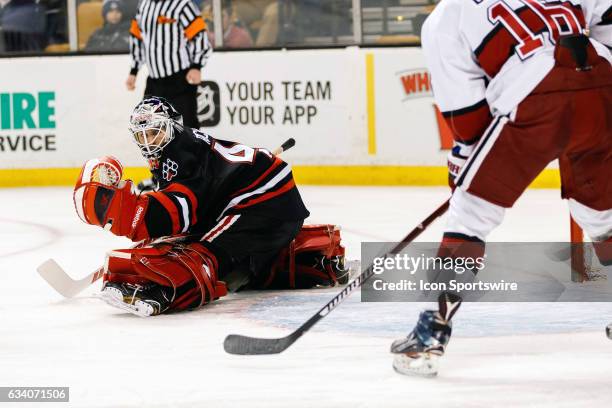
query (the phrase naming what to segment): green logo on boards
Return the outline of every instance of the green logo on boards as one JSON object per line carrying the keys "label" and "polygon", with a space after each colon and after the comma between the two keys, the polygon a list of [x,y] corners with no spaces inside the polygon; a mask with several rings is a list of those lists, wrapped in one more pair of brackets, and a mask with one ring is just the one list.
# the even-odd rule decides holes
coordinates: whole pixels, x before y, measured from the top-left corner
{"label": "green logo on boards", "polygon": [[55,92],[49,92],[27,93],[15,92],[17,93],[0,93],[0,130],[7,130],[34,129],[53,129],[56,127],[55,116]]}

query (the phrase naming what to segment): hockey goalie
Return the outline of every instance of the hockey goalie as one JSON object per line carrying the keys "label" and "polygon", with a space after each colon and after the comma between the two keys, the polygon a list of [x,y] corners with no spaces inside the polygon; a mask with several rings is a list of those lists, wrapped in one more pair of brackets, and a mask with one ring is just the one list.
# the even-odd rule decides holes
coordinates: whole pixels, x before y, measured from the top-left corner
{"label": "hockey goalie", "polygon": [[110,251],[107,255],[101,298],[108,304],[141,316],[150,316],[202,306],[235,291],[245,288],[306,288],[347,282],[348,274],[344,267],[344,248],[340,245],[340,230],[332,225],[302,226],[309,214],[296,187],[289,165],[267,150],[216,139],[196,129],[184,127],[179,114],[165,99],[150,96],[139,103],[131,115],[129,127],[135,141],[149,165],[155,187],[150,191],[138,194],[131,180],[122,180],[122,167],[118,160],[109,156],[86,161],[74,189],[74,203],[78,215],[84,222],[101,227],[117,235],[127,237],[136,243],[133,248]]}

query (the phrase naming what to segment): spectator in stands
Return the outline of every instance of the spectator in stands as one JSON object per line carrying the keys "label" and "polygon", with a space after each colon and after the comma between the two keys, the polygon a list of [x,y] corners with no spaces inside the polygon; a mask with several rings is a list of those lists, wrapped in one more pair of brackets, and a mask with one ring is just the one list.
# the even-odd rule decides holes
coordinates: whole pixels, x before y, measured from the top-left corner
{"label": "spectator in stands", "polygon": [[[223,46],[229,48],[248,48],[253,46],[253,41],[249,32],[238,19],[234,17],[234,12],[231,0],[224,0],[222,7],[223,41]],[[204,14],[211,17],[207,23],[209,26],[213,26],[213,17],[211,5],[209,1],[205,6]],[[209,38],[213,46],[215,46],[215,35],[217,32],[213,28],[209,34]]]}
{"label": "spectator in stands", "polygon": [[[241,20],[245,22],[246,26],[250,28],[254,35],[256,47],[266,47],[290,44],[300,42],[302,25],[300,20],[303,16],[299,13],[305,8],[310,7],[310,3],[314,3],[317,7],[321,7],[325,3],[321,0],[234,0],[236,11]],[[321,19],[321,13],[316,18]],[[318,24],[318,20],[314,22]]]}
{"label": "spectator in stands", "polygon": [[124,3],[120,0],[105,0],[102,9],[102,14],[104,21],[104,26],[93,33],[86,44],[85,51],[129,51],[129,34],[130,22],[124,18]]}
{"label": "spectator in stands", "polygon": [[257,47],[263,47],[276,45],[278,39],[279,29],[279,1],[275,1],[270,3],[265,7],[263,15],[262,14],[261,25],[255,43]]}
{"label": "spectator in stands", "polygon": [[275,44],[278,32],[278,0],[233,0],[233,7],[237,16],[244,25],[249,31],[257,46],[267,46]]}
{"label": "spectator in stands", "polygon": [[0,18],[0,27],[2,27],[5,51],[9,52],[24,51],[42,51],[46,45],[46,7],[35,0],[11,0],[2,10]]}
{"label": "spectator in stands", "polygon": [[67,0],[39,0],[39,3],[42,3],[46,5],[46,31],[47,45],[56,44],[68,44],[68,27],[67,18],[68,20],[67,4]]}

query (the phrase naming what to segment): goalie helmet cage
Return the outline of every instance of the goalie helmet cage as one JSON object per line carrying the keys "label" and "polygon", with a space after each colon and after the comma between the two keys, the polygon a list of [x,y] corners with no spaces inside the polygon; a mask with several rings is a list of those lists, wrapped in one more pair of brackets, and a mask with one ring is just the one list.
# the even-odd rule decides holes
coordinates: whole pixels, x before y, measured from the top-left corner
{"label": "goalie helmet cage", "polygon": [[603,267],[599,262],[594,250],[592,243],[585,240],[585,236],[580,226],[574,220],[570,215],[571,258],[572,281],[577,282],[582,282],[603,279],[606,277],[602,274]]}

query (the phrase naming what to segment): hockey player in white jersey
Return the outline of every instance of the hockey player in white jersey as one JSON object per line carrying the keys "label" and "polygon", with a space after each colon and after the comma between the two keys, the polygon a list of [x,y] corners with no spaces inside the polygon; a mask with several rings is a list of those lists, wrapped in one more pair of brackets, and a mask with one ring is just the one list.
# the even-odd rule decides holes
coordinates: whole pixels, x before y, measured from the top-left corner
{"label": "hockey player in white jersey", "polygon": [[[552,159],[559,159],[563,198],[568,199],[572,216],[594,242],[597,255],[603,264],[612,264],[612,55],[612,3],[608,0],[442,0],[423,25],[422,44],[432,81],[435,101],[453,132],[455,144],[448,158],[449,183],[453,189],[448,220],[438,255],[442,257],[483,256],[487,235],[502,222],[505,209],[511,207],[527,187]],[[451,319],[463,300],[457,294],[445,292],[440,295],[438,311],[428,310],[421,313],[416,327],[408,336],[393,343],[394,367],[399,373],[432,376],[437,374],[437,360],[444,352],[451,335]]]}

